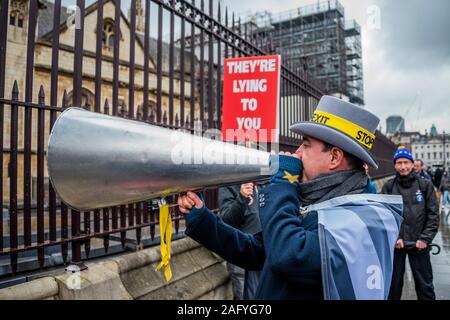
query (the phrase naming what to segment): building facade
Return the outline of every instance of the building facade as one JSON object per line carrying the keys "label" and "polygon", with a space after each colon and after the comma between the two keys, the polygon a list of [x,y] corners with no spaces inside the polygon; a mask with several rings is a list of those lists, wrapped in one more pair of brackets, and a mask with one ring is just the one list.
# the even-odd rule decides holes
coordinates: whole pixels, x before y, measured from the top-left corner
{"label": "building facade", "polygon": [[424,167],[444,167],[448,169],[450,166],[450,134],[441,133],[443,134],[436,134],[422,135],[412,140],[412,146],[411,151],[416,159],[421,159],[424,163]]}
{"label": "building facade", "polygon": [[404,146],[409,149],[411,150],[413,141],[420,138],[422,133],[418,132],[396,132],[396,133],[389,135],[387,135],[393,143],[397,145],[398,146]]}

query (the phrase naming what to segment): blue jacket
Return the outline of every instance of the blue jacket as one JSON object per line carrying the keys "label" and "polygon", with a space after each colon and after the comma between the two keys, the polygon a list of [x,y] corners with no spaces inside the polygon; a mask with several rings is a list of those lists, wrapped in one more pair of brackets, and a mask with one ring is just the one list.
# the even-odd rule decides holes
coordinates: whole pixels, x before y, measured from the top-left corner
{"label": "blue jacket", "polygon": [[376,194],[377,192],[376,186],[375,185],[373,181],[369,178],[367,189],[368,189],[368,193],[371,193]]}
{"label": "blue jacket", "polygon": [[[261,191],[259,201],[262,232],[255,235],[246,234],[224,223],[221,219],[205,206],[200,209],[193,208],[185,217],[187,224],[186,234],[226,260],[247,270],[262,270],[259,284],[256,294],[256,299],[323,299],[323,291],[321,273],[321,260],[318,230],[318,216],[315,211],[303,217],[299,215],[300,203],[298,197],[297,183],[272,183]],[[294,168],[291,172],[296,172]]]}
{"label": "blue jacket", "polygon": [[430,181],[432,181],[432,177],[426,172],[422,170],[420,173],[417,173],[418,177],[419,175],[420,177]]}
{"label": "blue jacket", "polygon": [[[271,184],[260,194],[265,194],[265,206],[259,210],[263,231],[255,235],[246,234],[226,224],[204,205],[201,209],[194,208],[186,217],[187,227],[186,234],[226,260],[247,270],[262,270],[256,295],[256,299],[323,299],[320,263],[320,252],[318,236],[318,221],[317,214],[308,215],[305,219],[299,219],[298,214],[299,203],[296,186],[292,185]],[[293,242],[291,238],[297,238],[298,242]]]}

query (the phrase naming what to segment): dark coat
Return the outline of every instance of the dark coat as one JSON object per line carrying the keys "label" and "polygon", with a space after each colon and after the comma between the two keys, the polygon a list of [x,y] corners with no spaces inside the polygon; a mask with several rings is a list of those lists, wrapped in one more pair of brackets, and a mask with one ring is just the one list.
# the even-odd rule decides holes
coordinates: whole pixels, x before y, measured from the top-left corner
{"label": "dark coat", "polygon": [[400,230],[399,239],[409,242],[415,242],[420,239],[428,244],[432,242],[438,230],[439,220],[439,210],[438,203],[434,187],[431,181],[420,177],[413,173],[410,173],[407,183],[400,183],[398,176],[386,182],[382,189],[382,193],[386,194],[401,195],[403,199],[404,209],[403,216],[404,220]]}
{"label": "dark coat", "polygon": [[235,185],[233,186],[223,187],[218,190],[219,205],[219,216],[228,224],[246,233],[257,234],[255,233],[261,232],[261,224],[259,218],[259,214],[257,197],[258,195],[257,188],[254,188],[253,197],[253,203],[249,206],[249,199],[244,198],[240,193],[240,185]]}
{"label": "dark coat", "polygon": [[[219,215],[224,222],[246,233],[255,234],[261,232],[261,225],[259,217],[258,196],[259,190],[262,186],[255,186],[253,189],[253,201],[251,204],[249,199],[243,197],[240,192],[241,184],[230,186],[218,188],[219,208]],[[254,298],[259,281],[260,271],[253,271],[245,270],[243,300],[252,299]],[[233,277],[236,275],[230,275]]]}
{"label": "dark coat", "polygon": [[450,175],[444,176],[443,174],[441,180],[440,184],[439,189],[441,192],[448,191],[450,190]]}

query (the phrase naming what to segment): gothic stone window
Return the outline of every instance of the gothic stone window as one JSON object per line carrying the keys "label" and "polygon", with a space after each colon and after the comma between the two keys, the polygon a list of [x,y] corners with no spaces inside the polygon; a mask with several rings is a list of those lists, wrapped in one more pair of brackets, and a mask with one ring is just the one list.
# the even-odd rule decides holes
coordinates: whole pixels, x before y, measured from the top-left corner
{"label": "gothic stone window", "polygon": [[103,52],[105,54],[112,54],[114,47],[115,41],[119,40],[123,40],[122,33],[120,33],[119,38],[115,31],[115,27],[114,20],[110,19],[111,18],[106,18],[103,22],[102,40]]}
{"label": "gothic stone window", "polygon": [[[114,20],[107,18],[103,21],[103,25],[102,38],[103,48],[109,50],[107,51],[112,51],[114,47],[114,44],[117,39],[117,36],[115,32],[115,27]],[[122,35],[120,32],[120,35],[119,39],[122,40]]]}
{"label": "gothic stone window", "polygon": [[23,0],[14,0],[12,1],[11,2],[11,7],[9,19],[9,23],[12,27],[13,26],[20,28],[24,28],[25,11],[25,4]]}
{"label": "gothic stone window", "polygon": [[113,49],[114,45],[114,26],[113,22],[109,20],[105,20],[104,22],[103,29],[102,42],[103,40],[103,47],[110,48],[108,49]]}

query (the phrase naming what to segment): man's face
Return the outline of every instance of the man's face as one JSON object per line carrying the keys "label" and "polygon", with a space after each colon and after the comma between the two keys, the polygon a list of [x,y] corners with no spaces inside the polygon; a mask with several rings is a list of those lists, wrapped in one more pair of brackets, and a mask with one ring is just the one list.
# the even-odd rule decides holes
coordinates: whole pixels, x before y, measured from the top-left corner
{"label": "man's face", "polygon": [[414,168],[415,172],[419,173],[422,172],[422,165],[420,161],[415,161],[414,164]]}
{"label": "man's face", "polygon": [[395,168],[398,173],[403,176],[410,174],[414,167],[414,163],[411,161],[407,159],[403,158],[400,158],[396,160],[395,164]]}
{"label": "man's face", "polygon": [[303,164],[303,171],[302,173],[301,182],[306,182],[311,180],[321,174],[330,172],[329,167],[329,163],[331,159],[330,151],[323,151],[324,145],[322,141],[309,137],[303,137],[303,143],[295,152],[299,157]]}

